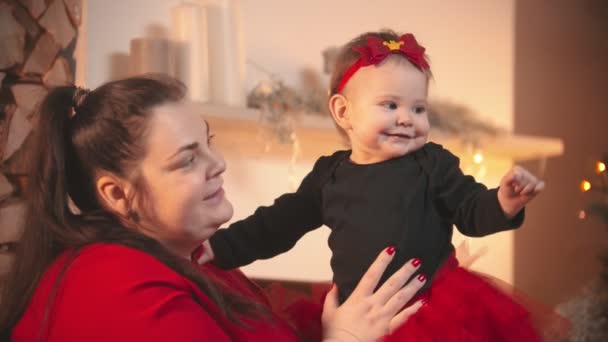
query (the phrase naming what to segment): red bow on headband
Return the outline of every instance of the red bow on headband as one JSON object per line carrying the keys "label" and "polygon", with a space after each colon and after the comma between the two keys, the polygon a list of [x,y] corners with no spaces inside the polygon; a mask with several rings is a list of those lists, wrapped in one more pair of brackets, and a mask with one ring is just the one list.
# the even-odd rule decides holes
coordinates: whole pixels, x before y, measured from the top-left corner
{"label": "red bow on headband", "polygon": [[348,80],[359,68],[371,65],[376,65],[382,62],[388,56],[393,53],[400,53],[412,63],[421,69],[425,70],[430,68],[428,63],[424,57],[425,48],[418,44],[413,34],[408,33],[401,36],[398,41],[391,40],[386,41],[376,36],[370,35],[367,39],[367,45],[354,46],[352,49],[360,54],[360,58],[352,65],[346,71],[337,89],[337,93],[340,93]]}

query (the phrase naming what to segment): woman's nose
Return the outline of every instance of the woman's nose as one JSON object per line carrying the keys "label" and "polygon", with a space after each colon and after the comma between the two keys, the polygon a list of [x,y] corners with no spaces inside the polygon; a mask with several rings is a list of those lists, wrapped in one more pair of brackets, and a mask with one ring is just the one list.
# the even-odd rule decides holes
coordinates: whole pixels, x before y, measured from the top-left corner
{"label": "woman's nose", "polygon": [[210,178],[216,177],[220,175],[226,171],[226,164],[225,160],[222,155],[218,152],[212,149],[210,152],[210,161],[209,166],[207,169],[207,177]]}

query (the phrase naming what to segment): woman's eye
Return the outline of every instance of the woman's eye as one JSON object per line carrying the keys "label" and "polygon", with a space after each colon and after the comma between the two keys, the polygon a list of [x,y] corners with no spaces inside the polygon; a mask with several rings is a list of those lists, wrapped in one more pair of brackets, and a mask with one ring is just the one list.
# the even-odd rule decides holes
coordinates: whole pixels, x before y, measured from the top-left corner
{"label": "woman's eye", "polygon": [[192,166],[196,161],[197,156],[194,154],[193,154],[190,156],[180,164],[180,167],[183,168],[187,168]]}

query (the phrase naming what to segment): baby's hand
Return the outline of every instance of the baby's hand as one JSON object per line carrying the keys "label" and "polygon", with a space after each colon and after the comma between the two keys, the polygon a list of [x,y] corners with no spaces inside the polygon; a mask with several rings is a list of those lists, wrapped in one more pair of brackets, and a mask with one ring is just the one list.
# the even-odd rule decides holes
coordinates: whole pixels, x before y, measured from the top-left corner
{"label": "baby's hand", "polygon": [[525,169],[519,166],[514,166],[501,180],[497,196],[498,196],[498,200],[505,215],[508,219],[515,217],[523,207],[545,188],[545,183],[537,178]]}

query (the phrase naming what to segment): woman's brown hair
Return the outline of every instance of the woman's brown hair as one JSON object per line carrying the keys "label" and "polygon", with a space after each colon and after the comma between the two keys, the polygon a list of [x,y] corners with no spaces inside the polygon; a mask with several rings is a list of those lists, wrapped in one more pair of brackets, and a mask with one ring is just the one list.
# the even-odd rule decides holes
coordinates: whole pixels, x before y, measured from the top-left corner
{"label": "woman's brown hair", "polygon": [[[139,250],[153,256],[168,267],[196,284],[220,309],[228,318],[238,323],[237,314],[268,316],[265,308],[242,297],[223,291],[221,286],[208,279],[191,262],[170,252],[158,241],[125,226],[121,219],[104,209],[96,192],[95,177],[101,171],[131,180],[136,184],[146,184],[137,173],[137,166],[146,153],[144,143],[153,108],[164,104],[182,100],[187,92],[183,84],[167,76],[147,75],[107,83],[89,93],[73,86],[53,88],[40,105],[35,148],[31,156],[31,165],[26,192],[28,211],[23,235],[17,248],[15,262],[6,280],[1,299],[0,312],[0,338],[10,340],[11,331],[24,312],[45,270],[61,253],[71,250],[74,257],[81,248],[94,243],[115,243]],[[75,213],[68,203],[71,199],[80,212]],[[55,286],[62,280],[57,279]]]}

